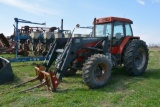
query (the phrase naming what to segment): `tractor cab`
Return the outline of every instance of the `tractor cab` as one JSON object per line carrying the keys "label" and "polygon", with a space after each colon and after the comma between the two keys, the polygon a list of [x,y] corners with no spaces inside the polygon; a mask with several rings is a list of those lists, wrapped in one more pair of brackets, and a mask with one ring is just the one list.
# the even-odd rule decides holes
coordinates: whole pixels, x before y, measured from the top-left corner
{"label": "tractor cab", "polygon": [[108,36],[110,41],[111,39],[112,41],[112,46],[116,46],[121,42],[122,38],[123,38],[127,36],[133,36],[133,34],[132,30],[131,25],[133,22],[129,19],[124,18],[112,17],[105,17],[107,18],[102,18],[96,19],[95,32],[96,37],[101,37]]}
{"label": "tractor cab", "polygon": [[129,19],[124,18],[112,17],[106,17],[104,18],[95,19],[95,32],[94,32],[96,37],[101,37],[108,36],[110,43],[109,41],[110,47],[111,45],[113,49],[115,50],[110,53],[117,53],[119,45],[121,44],[125,37],[133,37],[133,33],[132,30],[131,25],[133,22]]}

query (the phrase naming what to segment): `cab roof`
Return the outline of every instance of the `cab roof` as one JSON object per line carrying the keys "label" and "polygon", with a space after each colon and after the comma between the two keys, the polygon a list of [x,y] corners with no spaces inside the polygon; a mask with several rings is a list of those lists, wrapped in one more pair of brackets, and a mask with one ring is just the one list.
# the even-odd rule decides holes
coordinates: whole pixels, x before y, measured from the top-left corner
{"label": "cab roof", "polygon": [[123,22],[127,22],[132,24],[134,22],[131,20],[126,18],[114,17],[103,17],[105,18],[100,18],[96,19],[96,24],[108,23],[111,22],[118,21]]}

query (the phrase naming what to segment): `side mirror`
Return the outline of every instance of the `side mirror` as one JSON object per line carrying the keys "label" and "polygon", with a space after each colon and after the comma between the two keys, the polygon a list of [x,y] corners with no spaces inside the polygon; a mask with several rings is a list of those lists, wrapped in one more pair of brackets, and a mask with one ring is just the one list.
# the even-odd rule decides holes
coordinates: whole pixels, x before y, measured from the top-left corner
{"label": "side mirror", "polygon": [[80,24],[78,24],[77,23],[76,28],[80,28]]}

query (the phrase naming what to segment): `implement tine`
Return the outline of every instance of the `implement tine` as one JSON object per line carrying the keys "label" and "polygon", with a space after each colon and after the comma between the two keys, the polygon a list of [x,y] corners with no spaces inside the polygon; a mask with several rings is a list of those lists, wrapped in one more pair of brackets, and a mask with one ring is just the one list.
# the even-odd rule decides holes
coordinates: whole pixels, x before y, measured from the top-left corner
{"label": "implement tine", "polygon": [[10,88],[11,89],[18,87],[29,82],[33,82],[37,80],[39,80],[39,76],[37,76],[37,77],[31,80],[29,80],[25,82],[21,83]]}
{"label": "implement tine", "polygon": [[44,82],[42,82],[42,83],[30,88],[17,92],[20,93],[26,92],[35,88],[39,88],[45,85],[46,85],[46,81]]}

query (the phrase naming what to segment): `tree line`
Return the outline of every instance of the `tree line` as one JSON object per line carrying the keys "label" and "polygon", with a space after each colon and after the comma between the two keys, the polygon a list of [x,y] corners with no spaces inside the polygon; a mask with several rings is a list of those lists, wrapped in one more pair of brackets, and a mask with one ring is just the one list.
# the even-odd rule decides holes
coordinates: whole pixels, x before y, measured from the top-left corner
{"label": "tree line", "polygon": [[158,44],[149,44],[148,47],[158,48],[159,47],[160,49],[160,43]]}

